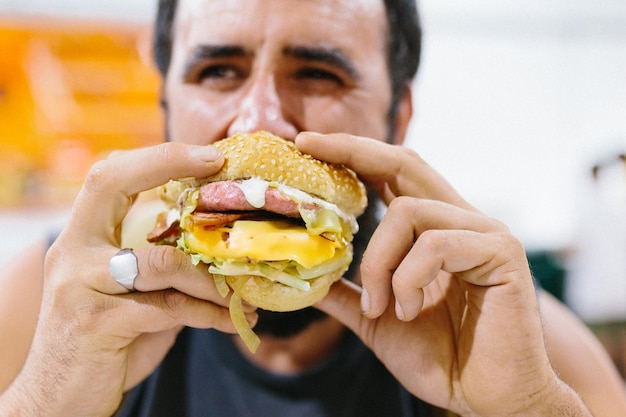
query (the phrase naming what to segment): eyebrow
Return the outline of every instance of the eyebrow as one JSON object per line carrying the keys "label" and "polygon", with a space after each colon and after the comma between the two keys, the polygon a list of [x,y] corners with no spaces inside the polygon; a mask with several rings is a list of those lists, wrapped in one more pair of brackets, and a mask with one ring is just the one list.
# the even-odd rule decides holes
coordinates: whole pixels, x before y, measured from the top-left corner
{"label": "eyebrow", "polygon": [[[290,56],[309,62],[318,62],[330,65],[337,68],[356,80],[360,80],[360,74],[350,58],[343,52],[337,48],[323,47],[288,46],[283,49],[283,55]],[[233,45],[198,45],[193,50],[185,62],[183,76],[185,78],[189,77],[200,62],[211,59],[222,58],[244,57],[251,54],[242,47]]]}
{"label": "eyebrow", "polygon": [[287,56],[292,56],[299,59],[312,62],[319,62],[330,65],[339,69],[346,73],[351,77],[356,80],[360,79],[360,75],[352,61],[345,53],[340,50],[335,48],[318,47],[290,46],[283,49],[283,54]]}
{"label": "eyebrow", "polygon": [[200,62],[211,59],[220,58],[244,57],[249,54],[241,47],[229,45],[197,45],[192,51],[188,58],[186,59],[183,72],[183,78],[188,78]]}

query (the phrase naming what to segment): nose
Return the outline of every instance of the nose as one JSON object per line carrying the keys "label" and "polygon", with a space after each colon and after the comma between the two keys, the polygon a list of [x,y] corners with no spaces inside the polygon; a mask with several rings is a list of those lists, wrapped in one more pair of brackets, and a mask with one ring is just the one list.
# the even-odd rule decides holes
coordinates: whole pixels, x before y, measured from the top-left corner
{"label": "nose", "polygon": [[235,117],[229,127],[228,132],[229,136],[239,132],[252,132],[260,130],[265,130],[287,139],[293,140],[298,133],[298,129],[288,118],[285,113],[286,104],[278,89],[274,76],[269,74],[251,79],[249,85],[240,101]]}

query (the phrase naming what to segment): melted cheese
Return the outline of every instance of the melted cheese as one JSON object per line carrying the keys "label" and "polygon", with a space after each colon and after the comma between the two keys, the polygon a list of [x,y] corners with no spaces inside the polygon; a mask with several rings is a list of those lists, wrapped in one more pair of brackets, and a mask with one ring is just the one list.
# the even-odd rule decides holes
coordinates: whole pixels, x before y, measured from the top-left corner
{"label": "melted cheese", "polygon": [[185,233],[187,247],[196,252],[205,254],[220,259],[249,259],[263,261],[273,261],[294,260],[306,268],[311,268],[334,257],[336,250],[345,246],[340,242],[327,239],[321,236],[308,233],[304,227],[281,221],[249,221],[241,220],[235,222],[231,228],[226,227],[210,230],[195,226],[191,233]]}

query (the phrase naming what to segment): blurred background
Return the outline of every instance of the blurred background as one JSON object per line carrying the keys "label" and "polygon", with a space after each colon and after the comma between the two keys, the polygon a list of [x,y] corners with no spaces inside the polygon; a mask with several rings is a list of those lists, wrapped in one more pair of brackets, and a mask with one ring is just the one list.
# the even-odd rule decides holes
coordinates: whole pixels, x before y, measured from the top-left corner
{"label": "blurred background", "polygon": [[[622,372],[626,366],[626,164],[626,5],[623,0],[474,0],[419,0],[424,29],[423,59],[415,87],[415,114],[407,142],[446,177],[470,201],[485,212],[506,222],[527,247],[533,271],[544,287],[571,306],[603,340]],[[151,62],[151,26],[156,0],[63,0],[0,0],[0,230],[6,237],[0,245],[1,260],[8,261],[31,241],[60,227],[67,219],[69,206],[89,166],[112,150],[156,143],[162,139],[162,118],[157,104],[159,80]]]}

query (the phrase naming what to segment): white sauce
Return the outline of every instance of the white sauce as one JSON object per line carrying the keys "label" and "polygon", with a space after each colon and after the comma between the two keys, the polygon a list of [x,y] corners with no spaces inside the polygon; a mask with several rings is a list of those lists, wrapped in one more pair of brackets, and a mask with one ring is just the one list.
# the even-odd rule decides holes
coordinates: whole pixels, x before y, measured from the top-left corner
{"label": "white sauce", "polygon": [[167,212],[166,223],[168,227],[172,225],[175,221],[179,221],[180,219],[180,211],[177,209],[171,209]]}
{"label": "white sauce", "polygon": [[243,193],[248,203],[255,208],[262,208],[265,204],[265,195],[266,191],[269,186],[276,188],[284,196],[297,203],[304,203],[315,204],[325,209],[333,211],[351,226],[352,233],[358,232],[358,226],[355,217],[342,210],[336,205],[310,195],[301,190],[283,184],[275,183],[271,183],[260,178],[256,177],[236,183]]}
{"label": "white sauce", "polygon": [[268,187],[269,183],[259,178],[251,178],[238,183],[236,183],[243,193],[248,203],[252,206],[256,208],[262,208],[265,204],[265,194]]}

